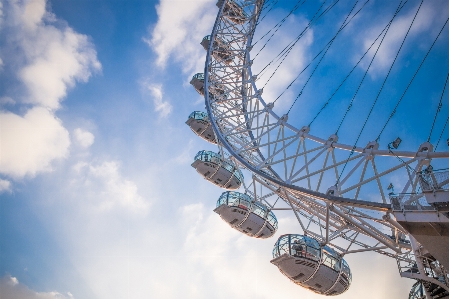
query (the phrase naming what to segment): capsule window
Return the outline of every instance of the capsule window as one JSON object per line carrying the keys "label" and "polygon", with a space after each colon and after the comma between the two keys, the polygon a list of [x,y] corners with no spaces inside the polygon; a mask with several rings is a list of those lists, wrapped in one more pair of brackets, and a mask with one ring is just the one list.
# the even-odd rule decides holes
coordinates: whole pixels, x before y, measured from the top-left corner
{"label": "capsule window", "polygon": [[285,235],[278,239],[278,240],[273,250],[273,257],[278,257],[284,254],[290,254],[290,248],[289,239],[289,235]]}
{"label": "capsule window", "polygon": [[265,210],[261,207],[255,204],[254,203],[254,207],[252,212],[257,215],[261,217],[261,218],[265,218]]}
{"label": "capsule window", "polygon": [[250,207],[251,203],[245,200],[242,200],[241,198],[239,205],[239,206],[243,206],[248,209]]}
{"label": "capsule window", "polygon": [[309,258],[316,261],[320,260],[320,250],[309,246],[307,248],[307,258]]}
{"label": "capsule window", "polygon": [[336,271],[340,271],[340,263],[339,259],[336,258],[325,251],[323,251],[323,264]]}
{"label": "capsule window", "polygon": [[276,230],[278,225],[277,220],[274,214],[270,211],[268,215],[268,218],[267,219],[269,224]]}
{"label": "capsule window", "polygon": [[342,261],[342,272],[350,282],[351,280],[352,279],[350,270],[349,266],[345,260],[343,258]]}

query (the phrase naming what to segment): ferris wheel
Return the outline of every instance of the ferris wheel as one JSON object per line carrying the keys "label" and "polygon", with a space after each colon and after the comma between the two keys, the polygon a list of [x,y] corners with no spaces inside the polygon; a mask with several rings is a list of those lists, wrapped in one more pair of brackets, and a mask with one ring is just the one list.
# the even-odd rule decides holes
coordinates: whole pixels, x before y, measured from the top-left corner
{"label": "ferris wheel", "polygon": [[[205,99],[206,111],[193,111],[186,122],[197,135],[218,146],[218,152],[199,151],[192,165],[205,179],[226,190],[217,201],[216,213],[234,228],[251,237],[268,238],[274,235],[278,226],[276,213],[288,212],[293,214],[299,224],[297,232],[280,236],[274,246],[272,263],[291,281],[314,292],[325,295],[339,295],[350,287],[352,277],[350,267],[343,257],[348,254],[373,251],[397,260],[400,276],[418,280],[409,293],[409,298],[449,298],[449,170],[449,151],[436,151],[445,146],[443,138],[449,116],[442,114],[449,68],[448,58],[441,60],[448,29],[449,15],[433,19],[431,34],[417,30],[422,13],[428,9],[425,3],[405,0],[372,15],[379,22],[369,31],[363,44],[353,51],[349,32],[357,21],[370,15],[369,11],[374,9],[369,0],[341,4],[338,0],[316,2],[307,6],[304,0],[281,5],[278,0],[221,0],[217,2],[218,12],[211,34],[202,39],[201,44],[207,52],[204,73],[195,74],[190,83]],[[432,84],[439,85],[437,106],[433,107],[433,117],[424,121],[415,116],[415,123],[430,123],[429,138],[404,130],[414,140],[415,147],[405,151],[399,146],[407,136],[396,136],[387,142],[382,140],[399,133],[396,127],[388,131],[410,104],[420,107],[415,98],[435,96],[435,89],[432,94],[418,93],[415,87],[423,71],[430,63],[434,74]],[[298,46],[310,45],[311,52],[302,64],[297,64]],[[391,59],[385,59],[385,48],[392,39],[398,40]],[[337,58],[345,62],[343,67],[332,74],[330,61]],[[293,35],[276,38],[286,26],[293,26]],[[410,42],[422,38],[419,51],[410,51]],[[311,32],[322,32],[311,47]],[[384,64],[385,71],[373,76],[375,67]],[[377,106],[389,111],[383,118],[378,115]],[[306,10],[308,15],[298,22],[297,14]],[[293,77],[288,63],[297,69]],[[397,23],[407,30],[394,30]],[[441,59],[436,68],[431,61]],[[405,60],[409,64],[406,68],[400,65]],[[271,92],[270,88],[279,92],[278,97]],[[317,110],[312,115],[307,108]]]}

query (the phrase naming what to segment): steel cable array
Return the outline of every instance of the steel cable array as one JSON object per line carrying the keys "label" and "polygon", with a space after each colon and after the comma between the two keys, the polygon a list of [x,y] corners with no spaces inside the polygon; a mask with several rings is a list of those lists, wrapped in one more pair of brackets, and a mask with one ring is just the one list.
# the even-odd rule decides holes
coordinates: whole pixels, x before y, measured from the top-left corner
{"label": "steel cable array", "polygon": [[[313,79],[327,62],[324,58],[334,54],[331,50],[344,42],[337,36],[346,36],[340,33],[351,23],[365,17],[367,13],[364,7],[370,7],[367,0],[358,9],[359,1],[354,1],[350,6],[337,0],[327,5],[327,1],[321,2],[318,9],[313,8],[305,28],[291,41],[267,64],[260,60],[269,43],[273,42],[275,36],[285,29],[286,20],[304,12],[306,1],[299,1],[278,21],[273,22],[271,14],[279,3],[275,0],[265,4],[262,0],[228,1],[222,2],[210,39],[213,43],[209,43],[203,87],[209,121],[202,124],[213,128],[221,157],[242,171],[247,179],[242,181],[242,189],[253,201],[264,205],[268,211],[291,211],[298,222],[301,233],[319,241],[322,246],[328,246],[342,255],[367,251],[374,251],[404,262],[414,262],[409,256],[411,248],[405,236],[407,232],[397,227],[388,217],[395,207],[404,204],[404,200],[419,207],[423,206],[424,195],[420,193],[419,174],[433,161],[448,162],[449,152],[433,152],[425,141],[417,150],[410,151],[396,150],[401,140],[390,143],[387,149],[379,148],[378,139],[370,142],[364,147],[357,146],[384,90],[393,79],[393,66],[399,62],[399,55],[421,9],[422,2],[416,10],[405,34],[383,79],[366,116],[356,115],[361,122],[350,126],[356,137],[355,143],[340,142],[337,133],[346,138],[347,132],[343,131],[342,124],[348,122],[354,113],[348,114],[361,90],[368,83],[367,76],[392,26],[409,0],[400,1],[386,25],[376,29],[379,33],[355,64],[339,83],[312,119],[308,126],[297,127],[297,115],[289,115],[300,97],[305,97],[305,87],[315,83]],[[341,24],[335,33],[331,32],[320,40],[327,41],[298,73],[271,103],[264,100],[262,92],[272,78],[280,73],[281,67],[300,40],[311,27],[326,23],[324,16],[337,18]],[[355,90],[334,134],[326,138],[310,134],[310,128],[319,116],[329,112],[329,105],[341,88],[356,71],[375,46],[375,51],[356,86]],[[315,65],[305,79],[287,113],[281,116],[274,112],[274,103],[290,89],[297,89],[295,83],[316,60]],[[411,195],[397,199],[395,193],[385,194],[387,186],[393,176],[407,178],[401,193]],[[406,93],[446,25],[446,21],[394,108],[394,112]],[[255,30],[265,20],[275,23],[256,41],[252,41]],[[442,105],[444,90],[431,129],[429,141]],[[256,84],[264,74],[271,74],[261,89]],[[263,66],[258,74],[253,74],[252,66],[255,62]],[[250,53],[255,44],[261,47],[251,58]],[[438,140],[438,145],[447,125],[448,117]],[[394,114],[392,113],[383,127],[381,134]],[[334,176],[338,185],[329,184]],[[275,66],[273,72],[269,72],[269,66]],[[337,113],[332,113],[333,119],[338,119]],[[252,234],[241,227],[244,234]],[[330,294],[330,287],[322,294]],[[368,196],[377,193],[372,199]]]}

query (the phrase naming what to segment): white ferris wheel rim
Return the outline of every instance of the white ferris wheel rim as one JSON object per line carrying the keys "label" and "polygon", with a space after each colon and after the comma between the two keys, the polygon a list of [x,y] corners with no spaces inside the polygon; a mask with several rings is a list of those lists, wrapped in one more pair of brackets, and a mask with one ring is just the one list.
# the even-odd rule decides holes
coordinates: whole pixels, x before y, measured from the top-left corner
{"label": "white ferris wheel rim", "polygon": [[[381,203],[364,200],[348,198],[318,192],[294,185],[283,180],[279,177],[274,177],[255,167],[235,151],[226,138],[217,123],[214,112],[214,108],[211,104],[211,98],[209,95],[209,82],[211,68],[208,66],[211,64],[213,43],[211,42],[207,51],[205,67],[205,95],[206,109],[217,137],[221,144],[237,161],[254,174],[267,180],[277,185],[297,192],[303,195],[342,205],[358,207],[386,212],[391,210],[391,205],[386,203]],[[255,6],[248,18],[249,19],[247,32],[249,32],[245,45],[245,63],[241,65],[241,73],[247,72],[246,77],[257,99],[271,117],[277,120],[278,124],[284,126],[304,138],[315,142],[324,145],[330,140],[310,134],[302,129],[298,129],[273,111],[268,103],[264,101],[261,90],[256,87],[256,79],[252,72],[250,60],[250,51],[252,47],[252,40],[259,14],[258,8],[263,6],[264,0],[254,0],[252,1],[245,1],[246,4]],[[429,150],[423,151],[396,151],[393,153],[389,150],[383,150],[375,148],[369,148],[357,147],[347,144],[332,142],[332,147],[339,150],[350,151],[363,155],[371,155],[375,156],[411,158],[416,160],[442,158],[449,158],[449,152],[433,152],[429,143]],[[211,40],[214,40],[217,35],[217,28],[223,15],[223,10],[225,3],[220,7],[211,35]],[[259,155],[263,157],[262,153],[258,151]],[[238,100],[243,101],[243,96]]]}

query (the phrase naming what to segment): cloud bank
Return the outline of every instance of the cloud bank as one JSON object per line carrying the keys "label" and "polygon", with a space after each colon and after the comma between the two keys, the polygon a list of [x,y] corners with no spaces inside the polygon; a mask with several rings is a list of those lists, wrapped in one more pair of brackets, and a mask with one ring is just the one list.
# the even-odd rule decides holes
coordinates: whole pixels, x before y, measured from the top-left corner
{"label": "cloud bank", "polygon": [[[22,1],[10,0],[2,2],[1,13],[0,34],[5,42],[1,44],[0,52],[1,66],[5,75],[15,79],[9,87],[1,91],[0,112],[1,131],[0,136],[1,147],[0,173],[13,178],[18,179],[28,176],[34,177],[39,172],[51,170],[51,165],[54,160],[68,157],[70,143],[69,134],[55,113],[61,106],[61,102],[67,94],[68,89],[74,87],[77,82],[86,82],[93,73],[101,70],[101,65],[97,59],[94,47],[87,36],[76,32],[46,9],[47,0],[36,0]],[[14,112],[5,108],[15,108]]]}

